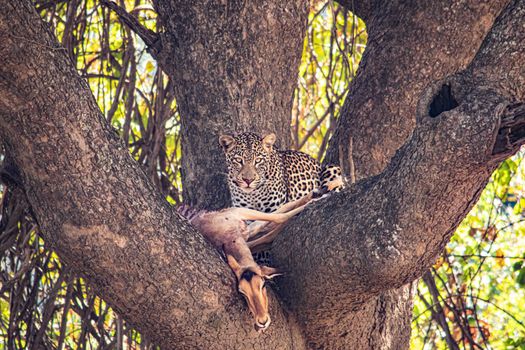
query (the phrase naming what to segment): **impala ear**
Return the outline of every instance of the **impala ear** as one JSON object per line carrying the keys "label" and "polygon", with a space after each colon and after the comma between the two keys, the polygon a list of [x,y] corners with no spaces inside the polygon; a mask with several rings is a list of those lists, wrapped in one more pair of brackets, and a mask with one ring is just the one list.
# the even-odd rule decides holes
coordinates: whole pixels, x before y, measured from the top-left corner
{"label": "impala ear", "polygon": [[268,152],[272,151],[273,147],[274,144],[276,140],[276,135],[273,133],[271,133],[263,137],[262,143],[264,148],[267,152]]}
{"label": "impala ear", "polygon": [[231,255],[227,254],[227,260],[228,264],[238,279],[239,279],[242,272],[242,268],[241,267],[235,258]]}
{"label": "impala ear", "polygon": [[221,135],[219,138],[219,142],[225,152],[227,152],[231,150],[235,145],[235,140],[232,136],[228,135]]}
{"label": "impala ear", "polygon": [[260,267],[261,271],[261,275],[266,279],[271,279],[278,276],[283,275],[284,273],[279,271],[278,269],[266,266],[262,266]]}

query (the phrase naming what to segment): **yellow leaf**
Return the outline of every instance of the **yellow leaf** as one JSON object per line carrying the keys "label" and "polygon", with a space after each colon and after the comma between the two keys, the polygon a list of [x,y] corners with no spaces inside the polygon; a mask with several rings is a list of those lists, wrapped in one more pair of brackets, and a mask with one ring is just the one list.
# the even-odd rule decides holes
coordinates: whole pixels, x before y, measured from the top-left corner
{"label": "yellow leaf", "polygon": [[497,262],[498,266],[503,267],[505,264],[504,253],[501,248],[496,251],[496,264]]}
{"label": "yellow leaf", "polygon": [[147,73],[148,71],[148,73],[153,71],[155,67],[155,66],[151,61],[147,61],[145,69]]}

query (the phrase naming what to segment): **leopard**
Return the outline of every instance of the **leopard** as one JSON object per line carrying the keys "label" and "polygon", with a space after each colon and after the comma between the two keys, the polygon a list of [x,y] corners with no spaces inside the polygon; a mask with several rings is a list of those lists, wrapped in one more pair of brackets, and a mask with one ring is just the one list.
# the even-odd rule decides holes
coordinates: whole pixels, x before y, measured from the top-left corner
{"label": "leopard", "polygon": [[[228,183],[233,207],[244,207],[265,212],[273,212],[285,203],[299,199],[315,190],[340,192],[343,188],[341,167],[334,165],[323,166],[315,159],[304,152],[293,150],[280,150],[275,147],[276,136],[273,132],[262,137],[252,132],[245,132],[235,136],[229,135],[220,135],[219,141],[224,153],[228,170]],[[335,183],[339,184],[334,187],[328,184]]]}
{"label": "leopard", "polygon": [[[293,150],[280,150],[275,147],[276,136],[273,132],[262,137],[255,133],[245,132],[235,136],[229,135],[220,135],[219,141],[224,153],[228,170],[228,183],[233,207],[243,207],[264,212],[273,212],[286,203],[298,200],[314,191],[325,196],[327,192],[339,192],[347,186],[340,167],[336,165],[329,165],[323,166],[315,159],[304,152]],[[271,251],[267,248],[253,253],[254,260],[259,264],[271,266],[273,262]]]}

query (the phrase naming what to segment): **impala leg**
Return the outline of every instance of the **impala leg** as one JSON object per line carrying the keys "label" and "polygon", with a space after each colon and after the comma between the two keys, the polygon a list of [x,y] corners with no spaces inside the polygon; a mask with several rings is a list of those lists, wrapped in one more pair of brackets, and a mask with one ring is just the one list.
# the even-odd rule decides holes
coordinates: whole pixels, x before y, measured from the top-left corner
{"label": "impala leg", "polygon": [[345,185],[344,180],[342,176],[338,176],[337,178],[326,183],[326,188],[327,186],[328,191],[332,191],[338,188],[340,188],[344,186]]}
{"label": "impala leg", "polygon": [[311,201],[313,196],[313,192],[310,192],[310,193],[304,196],[297,200],[290,202],[286,203],[274,212],[272,213],[285,213],[296,208],[304,205]]}
{"label": "impala leg", "polygon": [[304,204],[296,208],[285,213],[268,213],[260,212],[255,210],[244,208],[231,208],[231,213],[235,215],[242,220],[255,220],[268,221],[278,223],[283,223],[287,221],[292,217],[302,211],[307,204]]}
{"label": "impala leg", "polygon": [[[274,212],[269,214],[283,214],[302,206],[304,210],[304,205],[312,200],[312,193],[309,194],[297,200],[290,202],[286,203]],[[269,222],[258,220],[248,225],[248,238],[253,237],[267,228]],[[290,217],[296,214],[298,212],[294,212]]]}
{"label": "impala leg", "polygon": [[[259,233],[275,224],[282,224],[286,222],[295,215],[304,210],[306,204],[296,208],[286,213],[271,213],[269,214],[265,213],[265,219],[260,219],[248,225],[247,232],[248,230],[247,236],[247,240],[255,236]],[[261,221],[266,220],[268,221]]]}
{"label": "impala leg", "polygon": [[272,243],[277,235],[281,232],[284,226],[284,224],[278,224],[276,227],[266,234],[261,237],[251,241],[248,241],[247,244],[250,249],[252,253],[257,252],[257,247],[263,245]]}
{"label": "impala leg", "polygon": [[298,206],[294,209],[287,211],[286,213],[278,214],[276,215],[283,215],[285,219],[283,222],[277,221],[272,221],[278,223],[283,223],[287,221],[294,216],[303,211],[307,204],[303,204],[299,206]]}
{"label": "impala leg", "polygon": [[253,237],[264,230],[269,224],[269,222],[267,221],[255,221],[248,225],[247,230],[248,231],[247,235],[247,239],[249,239]]}

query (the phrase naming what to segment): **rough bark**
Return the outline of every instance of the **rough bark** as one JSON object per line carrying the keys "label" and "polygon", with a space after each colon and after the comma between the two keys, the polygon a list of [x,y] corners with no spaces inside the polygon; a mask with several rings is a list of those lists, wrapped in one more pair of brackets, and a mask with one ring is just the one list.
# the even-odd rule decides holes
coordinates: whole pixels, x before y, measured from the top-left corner
{"label": "rough bark", "polygon": [[[414,130],[416,105],[420,95],[429,84],[464,68],[471,61],[495,18],[509,0],[487,1],[467,0],[469,1],[388,1],[374,7],[374,12],[367,23],[368,39],[367,47],[356,76],[352,81],[350,92],[343,107],[337,128],[326,157],[327,162],[339,162],[339,149],[346,153],[351,141],[353,151],[351,156],[355,167],[355,178],[360,179],[380,173],[394,154]],[[343,164],[348,175],[350,169],[348,156],[343,156]]]}
{"label": "rough bark", "polygon": [[[501,120],[515,120],[507,115],[521,114],[511,105],[515,101],[523,101],[523,80],[525,76],[521,63],[524,59],[523,28],[518,25],[523,19],[523,3],[514,2],[498,20],[477,56],[467,70],[427,89],[420,99],[417,111],[418,124],[410,140],[399,150],[386,171],[378,176],[364,180],[347,192],[319,205],[314,215],[305,215],[274,243],[274,252],[294,274],[285,278],[294,287],[285,289],[283,294],[302,320],[314,344],[330,344],[328,348],[343,348],[349,344],[342,336],[347,334],[344,321],[349,321],[349,330],[362,329],[363,325],[356,325],[354,315],[346,310],[358,310],[366,315],[362,305],[374,292],[399,287],[421,275],[441,251],[456,227],[475,201],[501,156],[492,154]],[[302,254],[289,254],[293,246],[304,246]],[[354,340],[350,334],[350,344],[366,345],[366,341]],[[504,152],[504,157],[516,150],[515,144]],[[518,139],[523,136],[515,129],[514,135]],[[406,294],[392,298],[399,301]],[[378,320],[378,316],[361,318]],[[330,292],[326,292],[325,285],[330,285]],[[311,256],[316,256],[315,261],[307,260]],[[381,301],[372,301],[377,305],[381,305]],[[495,65],[499,67],[495,70],[490,69]]]}
{"label": "rough bark", "polygon": [[233,133],[246,131],[265,132],[274,132],[280,136],[279,144],[284,147],[290,143],[290,114],[298,67],[302,52],[307,19],[308,2],[303,0],[285,1],[229,1],[221,3],[214,1],[199,1],[155,0],[154,4],[166,30],[159,59],[160,64],[173,80],[182,123],[182,146],[183,150],[182,167],[184,187],[183,196],[189,204],[215,208],[229,205],[229,192],[227,188],[225,163],[222,152],[217,152],[218,138],[221,133]]}
{"label": "rough bark", "polygon": [[101,114],[86,82],[80,78],[65,53],[41,20],[29,1],[12,2],[4,0],[0,17],[0,57],[0,135],[12,164],[19,171],[19,177],[46,243],[58,253],[64,263],[80,273],[110,305],[148,337],[168,349],[188,349],[301,348],[301,338],[292,321],[287,323],[275,299],[271,308],[273,324],[269,332],[262,336],[253,330],[251,316],[238,295],[234,276],[216,251],[175,212],[156,190]]}
{"label": "rough bark", "polygon": [[[417,125],[411,138],[399,151],[382,174],[361,181],[348,190],[306,210],[277,240],[273,251],[283,267],[290,272],[278,287],[290,310],[287,322],[276,300],[272,300],[272,325],[268,333],[259,336],[250,329],[251,319],[236,292],[234,277],[216,252],[165,203],[104,121],[85,83],[77,75],[62,49],[58,46],[27,1],[17,3],[1,0],[0,27],[0,55],[4,61],[0,69],[0,132],[46,240],[67,264],[80,271],[107,301],[141,331],[167,348],[297,348],[305,347],[293,316],[297,316],[311,348],[346,349],[361,344],[366,348],[400,348],[404,343],[408,328],[396,326],[396,313],[405,325],[410,296],[406,288],[400,295],[394,290],[421,276],[444,246],[452,232],[474,202],[494,167],[524,142],[523,111],[524,90],[525,28],[521,25],[525,12],[525,1],[514,1],[499,18],[470,67],[460,73],[423,89],[424,84],[414,80],[414,88],[423,91],[417,108],[407,108],[399,120],[417,115]],[[158,58],[168,68],[167,57],[176,52],[182,63],[173,63],[167,73],[192,92],[179,89],[181,113],[191,124],[193,119],[210,118],[212,131],[207,137],[185,127],[187,142],[200,142],[193,148],[203,163],[213,158],[215,137],[223,125],[260,131],[267,125],[283,135],[283,106],[285,86],[284,79],[275,98],[270,92],[240,91],[223,101],[224,84],[241,89],[246,61],[230,66],[236,51],[246,50],[240,40],[217,14],[230,14],[234,6],[222,12],[197,5],[178,4],[157,0],[157,9],[167,24]],[[229,38],[233,54],[222,56],[213,42],[202,41],[207,29],[215,39]],[[278,111],[276,120],[249,122],[248,112],[269,113],[273,107]],[[198,195],[190,191],[185,194],[195,203],[226,200],[220,195]],[[265,69],[252,68],[266,87],[276,83]],[[208,185],[221,179],[202,179],[193,191],[214,192]],[[239,27],[245,12],[238,10],[230,20]],[[226,119],[218,119],[220,107],[232,114]],[[207,85],[201,72],[209,74],[215,85]],[[250,93],[257,102],[270,105],[251,107]],[[279,18],[277,27],[283,30],[289,23]],[[175,10],[188,15],[175,22]],[[377,17],[377,26],[393,23]],[[203,168],[194,168],[196,176],[206,174]],[[301,5],[295,4],[298,18],[303,15]],[[458,27],[468,15],[455,17]],[[205,25],[212,18],[223,26]],[[272,71],[285,72],[281,62]],[[266,4],[267,10],[278,11],[276,5]],[[217,159],[206,166],[216,170]],[[369,89],[356,82],[353,89]],[[257,61],[264,53],[251,52]],[[197,184],[186,174],[186,184]],[[199,57],[209,64],[201,69]],[[490,19],[497,12],[487,7]],[[362,336],[366,343],[358,343],[355,336]],[[363,70],[374,62],[367,58]],[[359,323],[373,323],[370,327],[359,327]],[[258,5],[244,5],[256,12]],[[415,94],[409,102],[414,104],[419,95]],[[295,18],[295,25],[305,25]],[[442,69],[443,76],[452,72]]]}
{"label": "rough bark", "polygon": [[[428,84],[464,68],[472,59],[495,18],[507,1],[466,1],[410,2],[346,1],[338,2],[366,20],[369,37],[366,51],[339,119],[339,126],[333,138],[326,158],[327,162],[342,162],[347,174],[355,176],[358,180],[375,175],[384,170],[394,153],[406,140],[414,128],[416,104],[421,93]],[[346,340],[355,348],[379,349],[377,343],[381,342],[385,348],[406,348],[408,344],[412,310],[411,285],[400,288],[398,292],[392,291],[369,300],[355,312],[349,313],[347,322],[343,328],[352,329]],[[406,333],[392,334],[391,330],[404,329]],[[362,322],[363,319],[380,320],[379,322]],[[383,328],[377,330],[377,323],[384,324]],[[349,174],[353,168],[356,174]]]}

